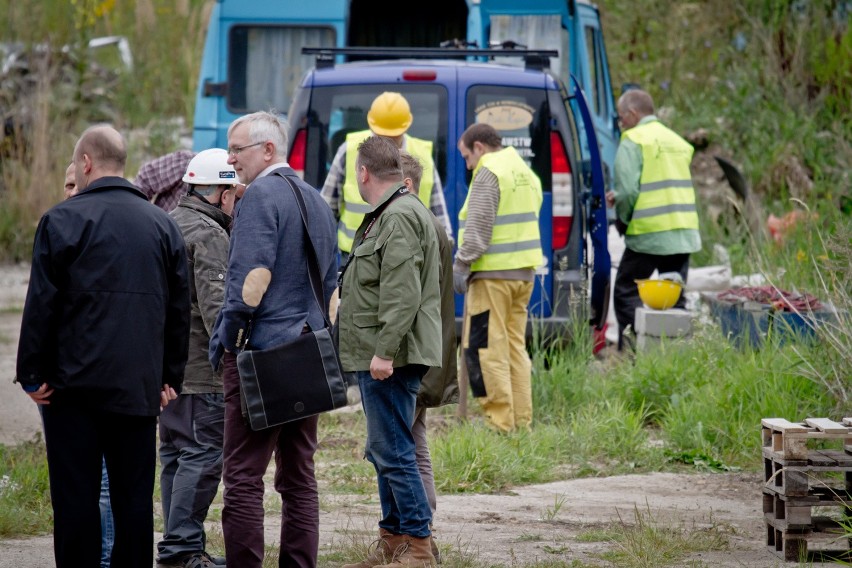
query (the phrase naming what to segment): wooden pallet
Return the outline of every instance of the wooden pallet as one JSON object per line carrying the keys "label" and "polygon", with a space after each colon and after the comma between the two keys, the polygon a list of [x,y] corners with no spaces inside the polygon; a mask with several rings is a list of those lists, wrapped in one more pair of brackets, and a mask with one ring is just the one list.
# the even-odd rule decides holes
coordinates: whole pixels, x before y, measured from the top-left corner
{"label": "wooden pallet", "polygon": [[[822,517],[815,517],[809,529],[791,529],[777,526],[767,519],[766,526],[766,544],[769,551],[781,557],[786,561],[820,561],[847,560],[852,559],[852,548],[837,548],[848,546],[849,539],[845,537],[836,520]],[[808,547],[818,542],[823,548]]]}
{"label": "wooden pallet", "polygon": [[[785,496],[807,496],[809,491],[813,487],[826,487],[840,491],[852,490],[852,454],[836,450],[809,450],[806,455],[806,459],[798,460],[779,459],[774,451],[764,448],[764,475],[765,487]],[[827,485],[820,475],[829,472],[844,473],[844,479],[843,486]]]}
{"label": "wooden pallet", "polygon": [[844,514],[852,504],[852,492],[844,491],[838,492],[828,488],[819,488],[810,490],[809,495],[801,497],[781,495],[769,489],[763,489],[763,511],[767,522],[782,530],[809,530],[819,517],[813,515],[813,507],[819,507],[838,506],[845,507]]}
{"label": "wooden pallet", "polygon": [[761,420],[764,454],[776,459],[794,461],[808,459],[808,448],[807,441],[812,440],[842,440],[845,445],[852,446],[852,418],[843,418],[842,424],[826,418],[808,418],[802,423],[794,423],[780,418],[769,418]]}
{"label": "wooden pallet", "polygon": [[[838,506],[843,508],[842,515],[852,517],[852,418],[844,418],[841,423],[825,418],[809,418],[799,424],[782,419],[771,418],[761,420],[762,429],[764,468],[763,509],[766,526],[766,543],[769,550],[788,561],[852,558],[852,549],[846,548],[850,543],[839,520],[814,514],[814,507]],[[838,441],[839,449],[815,449],[816,441]],[[843,546],[842,550],[815,550],[813,544],[827,541],[830,546]],[[826,481],[826,473],[841,473],[843,478]]]}

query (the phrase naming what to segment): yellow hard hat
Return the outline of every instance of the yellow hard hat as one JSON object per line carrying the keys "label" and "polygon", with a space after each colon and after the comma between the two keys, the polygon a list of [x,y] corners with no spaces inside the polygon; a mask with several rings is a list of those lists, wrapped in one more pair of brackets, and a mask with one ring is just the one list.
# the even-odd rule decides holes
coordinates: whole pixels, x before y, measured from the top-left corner
{"label": "yellow hard hat", "polygon": [[375,134],[385,136],[399,136],[405,133],[411,125],[413,119],[408,102],[400,93],[392,92],[384,92],[374,100],[368,113],[367,117],[370,128]]}
{"label": "yellow hard hat", "polygon": [[645,279],[643,280],[635,280],[637,285],[640,298],[644,304],[653,309],[664,310],[673,307],[680,297],[682,290],[682,285],[677,282],[669,280]]}

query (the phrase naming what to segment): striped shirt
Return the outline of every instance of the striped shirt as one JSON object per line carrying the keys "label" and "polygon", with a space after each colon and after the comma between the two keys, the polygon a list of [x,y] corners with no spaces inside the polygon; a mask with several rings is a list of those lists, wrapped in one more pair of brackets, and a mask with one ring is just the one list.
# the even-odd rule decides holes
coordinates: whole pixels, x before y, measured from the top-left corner
{"label": "striped shirt", "polygon": [[[470,195],[464,229],[463,241],[456,253],[455,261],[469,267],[485,253],[491,244],[494,222],[496,218],[500,200],[500,191],[498,177],[484,166],[477,173],[470,186]],[[534,270],[524,268],[520,269],[472,272],[472,279],[482,278],[532,281],[534,276]]]}
{"label": "striped shirt", "polygon": [[[339,206],[346,174],[346,157],[347,145],[344,141],[338,149],[321,191],[321,195],[333,211],[335,218],[339,220]],[[432,212],[440,221],[447,233],[448,237],[452,238],[452,227],[446,205],[445,198],[440,177],[437,169],[433,168],[434,173],[433,180],[433,186],[431,194],[429,207]]]}

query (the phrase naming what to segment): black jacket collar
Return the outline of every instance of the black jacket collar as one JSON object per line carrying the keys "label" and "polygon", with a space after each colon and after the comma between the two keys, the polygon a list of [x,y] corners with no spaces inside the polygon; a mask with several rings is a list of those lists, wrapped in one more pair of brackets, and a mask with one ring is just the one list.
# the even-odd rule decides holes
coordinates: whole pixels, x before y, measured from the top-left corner
{"label": "black jacket collar", "polygon": [[147,199],[144,193],[130,182],[124,178],[116,176],[104,176],[92,182],[77,194],[91,193],[111,189],[120,189],[128,191],[143,199]]}

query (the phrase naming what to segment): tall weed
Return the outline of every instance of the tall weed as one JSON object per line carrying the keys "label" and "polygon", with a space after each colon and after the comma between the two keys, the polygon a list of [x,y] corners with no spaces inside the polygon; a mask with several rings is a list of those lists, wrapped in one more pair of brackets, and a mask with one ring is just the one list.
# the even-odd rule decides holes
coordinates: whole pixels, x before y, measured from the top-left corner
{"label": "tall weed", "polygon": [[61,200],[65,170],[70,161],[73,150],[74,140],[69,133],[74,131],[73,118],[63,113],[61,106],[57,104],[57,97],[62,97],[62,91],[53,91],[52,85],[57,69],[45,64],[33,71],[33,78],[38,81],[31,102],[32,108],[32,120],[27,126],[27,134],[17,137],[5,149],[5,155],[0,166],[2,201],[0,210],[0,260],[29,260],[32,248],[32,241],[39,218],[51,206]]}

